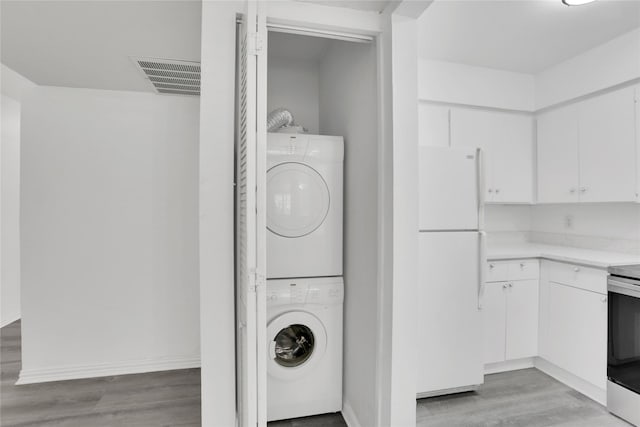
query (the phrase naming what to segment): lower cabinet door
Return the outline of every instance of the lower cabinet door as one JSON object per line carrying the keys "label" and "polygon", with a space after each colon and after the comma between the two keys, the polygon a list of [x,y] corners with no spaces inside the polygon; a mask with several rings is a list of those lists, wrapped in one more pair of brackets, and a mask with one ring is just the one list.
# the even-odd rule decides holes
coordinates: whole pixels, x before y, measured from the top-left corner
{"label": "lower cabinet door", "polygon": [[550,362],[583,379],[602,389],[606,389],[607,319],[607,304],[605,295],[560,284],[553,282],[549,282],[548,313],[547,356]]}
{"label": "lower cabinet door", "polygon": [[534,357],[538,354],[537,342],[538,334],[538,293],[538,280],[524,280],[518,281],[510,282],[507,291],[506,338],[506,360]]}
{"label": "lower cabinet door", "polygon": [[482,306],[483,332],[483,359],[485,364],[500,362],[505,361],[505,334],[506,312],[506,294],[507,282],[486,283]]}

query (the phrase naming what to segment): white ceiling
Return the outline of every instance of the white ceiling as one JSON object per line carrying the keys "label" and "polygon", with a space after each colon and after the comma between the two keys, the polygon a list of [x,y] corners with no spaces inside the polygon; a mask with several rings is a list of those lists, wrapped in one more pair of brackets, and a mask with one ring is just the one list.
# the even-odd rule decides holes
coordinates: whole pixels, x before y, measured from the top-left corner
{"label": "white ceiling", "polygon": [[438,0],[429,6],[419,21],[419,56],[425,59],[435,59],[506,70],[534,74],[640,26],[640,0],[617,1],[603,0],[577,7],[567,7],[558,0]]}
{"label": "white ceiling", "polygon": [[319,4],[336,7],[341,7],[360,10],[367,11],[371,11],[382,12],[386,7],[393,0],[297,0],[300,1]]}
{"label": "white ceiling", "polygon": [[123,1],[15,1],[1,0],[0,20],[1,62],[38,84],[59,86],[117,90],[153,91],[128,56],[143,56],[200,61],[201,2],[193,0]]}

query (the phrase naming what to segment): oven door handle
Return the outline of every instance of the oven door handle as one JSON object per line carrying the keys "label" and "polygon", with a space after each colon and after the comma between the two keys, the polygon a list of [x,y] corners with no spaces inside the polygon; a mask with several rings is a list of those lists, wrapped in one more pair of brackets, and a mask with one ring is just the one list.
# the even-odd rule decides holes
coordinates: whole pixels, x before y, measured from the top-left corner
{"label": "oven door handle", "polygon": [[633,284],[628,284],[618,280],[610,279],[608,281],[608,291],[611,292],[626,295],[631,297],[640,298],[640,284],[635,285]]}

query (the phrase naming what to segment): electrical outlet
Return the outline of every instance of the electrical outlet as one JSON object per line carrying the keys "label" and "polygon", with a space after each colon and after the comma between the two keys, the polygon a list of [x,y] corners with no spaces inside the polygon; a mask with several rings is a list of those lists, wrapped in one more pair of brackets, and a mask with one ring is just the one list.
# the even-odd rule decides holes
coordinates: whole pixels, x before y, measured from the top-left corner
{"label": "electrical outlet", "polygon": [[572,215],[566,215],[564,218],[564,225],[565,229],[572,229],[573,227],[573,225],[574,219]]}

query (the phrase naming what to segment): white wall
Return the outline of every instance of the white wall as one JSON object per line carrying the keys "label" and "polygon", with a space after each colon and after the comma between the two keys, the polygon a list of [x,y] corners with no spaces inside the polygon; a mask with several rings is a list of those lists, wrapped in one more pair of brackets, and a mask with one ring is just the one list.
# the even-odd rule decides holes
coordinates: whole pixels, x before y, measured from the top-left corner
{"label": "white wall", "polygon": [[377,287],[379,280],[377,271],[379,238],[378,225],[378,158],[377,127],[372,125],[377,119],[376,68],[376,45],[336,41],[332,43],[320,67],[320,126],[323,133],[345,136],[344,203],[344,269],[345,291],[344,322],[344,365],[343,386],[345,413],[355,415],[362,426],[376,426],[376,397],[377,329],[371,326],[376,324],[378,303]]}
{"label": "white wall", "polygon": [[[420,10],[407,5],[418,2],[405,1],[390,18],[390,58],[391,68],[390,83],[392,88],[391,99],[382,100],[391,104],[392,112],[392,152],[393,170],[384,178],[392,180],[392,213],[387,219],[392,225],[392,240],[387,242],[392,260],[392,295],[385,295],[390,300],[385,300],[382,315],[390,316],[392,328],[391,340],[382,344],[386,347],[383,356],[389,358],[390,378],[389,396],[383,394],[381,398],[389,400],[389,421],[382,419],[382,425],[401,426],[413,426],[416,422],[416,392],[415,369],[417,358],[413,352],[407,351],[405,345],[414,338],[413,331],[416,326],[417,307],[416,303],[418,272],[418,210],[417,197],[418,165],[416,160],[418,151],[418,115],[416,107],[418,88],[417,39],[416,19]],[[430,3],[420,2],[423,8]]]}
{"label": "white wall", "polygon": [[268,58],[268,89],[267,108],[269,112],[277,108],[283,107],[289,109],[293,115],[296,124],[304,127],[312,134],[319,134],[319,84],[318,65],[315,61],[278,58]]}
{"label": "white wall", "polygon": [[628,203],[582,203],[580,204],[546,204],[529,206],[517,205],[487,205],[485,209],[485,228],[489,233],[490,243],[519,241],[528,240],[539,243],[579,247],[589,249],[640,254],[640,205]]}
{"label": "white wall", "polygon": [[442,61],[430,60],[418,60],[418,92],[420,100],[434,101],[530,112],[535,109],[534,100],[534,75],[525,74]]}
{"label": "white wall", "polygon": [[501,232],[527,232],[531,230],[531,225],[532,217],[531,206],[527,205],[494,205],[490,204],[485,206],[485,231],[494,233]]}
{"label": "white wall", "polygon": [[536,110],[540,109],[616,85],[631,80],[640,78],[640,28],[630,32],[554,66],[536,75],[535,84]]}
{"label": "white wall", "polygon": [[198,209],[198,155],[199,99],[128,92],[39,87],[23,100],[21,177],[22,313],[22,368],[20,382],[28,382],[199,366]]}
{"label": "white wall", "polygon": [[[579,204],[537,205],[532,207],[532,220],[531,224],[532,238],[537,241],[606,250],[640,253],[640,205],[634,204],[610,203],[600,204]],[[566,224],[569,216],[570,226]]]}
{"label": "white wall", "polygon": [[536,111],[620,84],[640,78],[640,29],[636,29],[541,72],[536,75],[532,75],[469,65],[433,60],[419,60],[419,98],[423,100],[524,111]]}
{"label": "white wall", "polygon": [[37,85],[12,69],[0,63],[0,90],[2,94],[20,102],[22,98],[28,92]]}
{"label": "white wall", "polygon": [[1,183],[0,244],[1,264],[0,309],[0,326],[4,326],[20,318],[20,249],[19,218],[20,188],[19,184],[20,176],[20,102],[2,94],[0,107],[1,117],[0,123],[1,135],[1,150],[0,157]]}
{"label": "white wall", "polygon": [[236,425],[235,382],[235,352],[219,349],[235,349],[234,242],[234,147],[236,15],[243,2],[202,1],[202,49],[201,54],[202,74],[201,78],[199,159],[200,165],[199,209],[200,219],[200,275],[201,375],[202,427],[218,426],[223,427]]}
{"label": "white wall", "polygon": [[37,85],[3,64],[0,64],[0,91],[2,95],[0,110],[1,114],[0,127],[2,133],[1,138],[0,161],[0,180],[1,184],[0,213],[1,222],[0,227],[0,326],[4,326],[20,318],[20,223],[19,219],[20,187],[20,120],[21,108],[20,103],[23,96]]}

